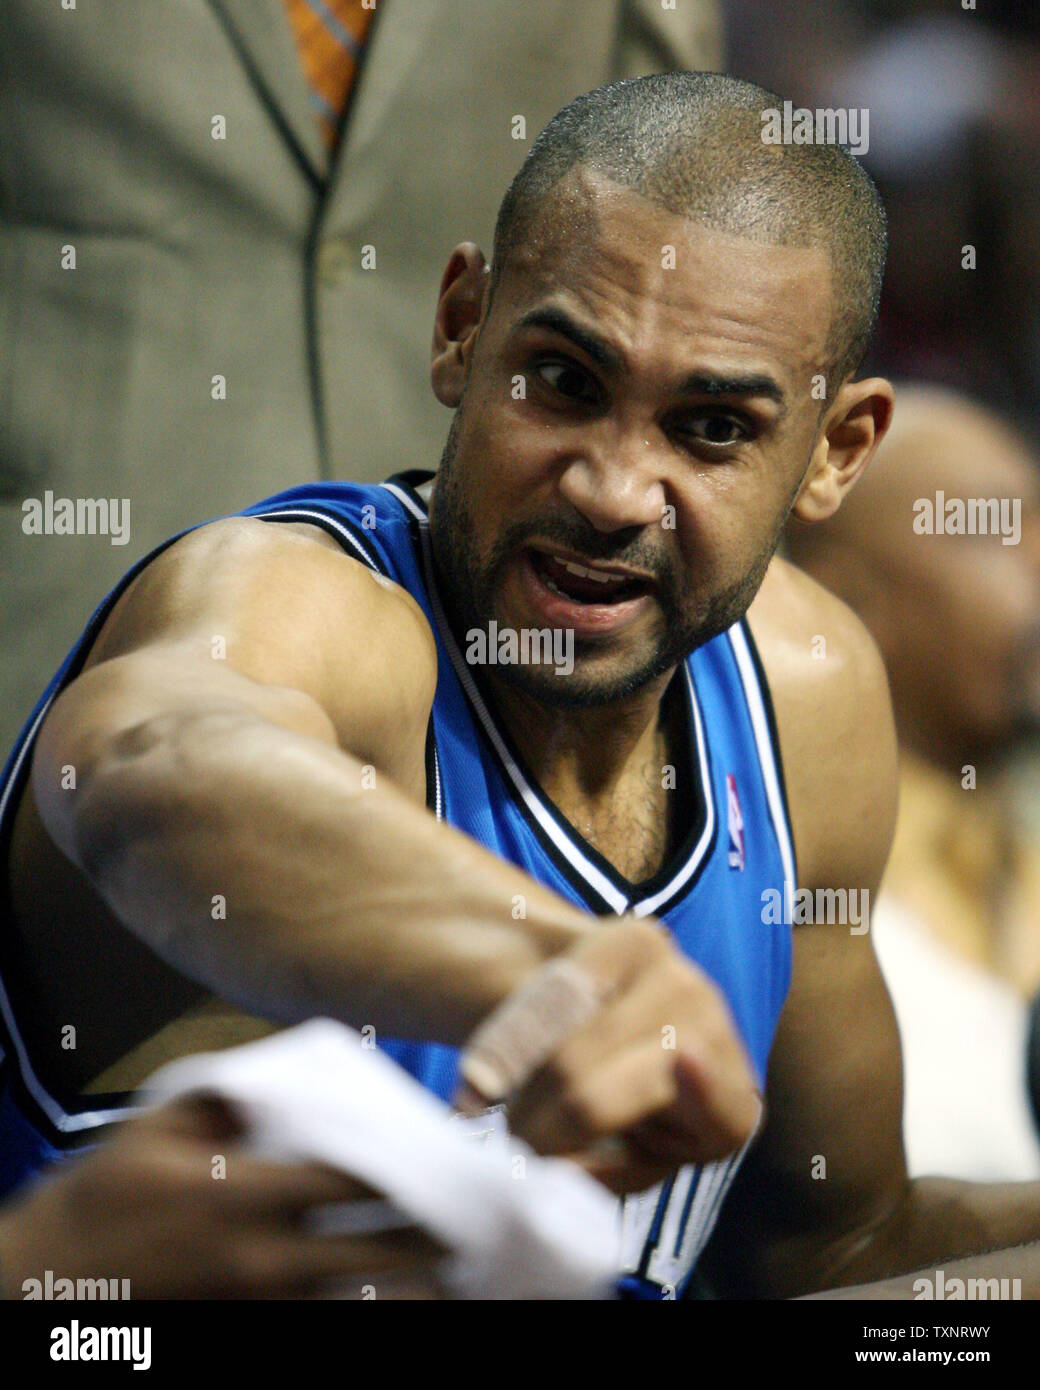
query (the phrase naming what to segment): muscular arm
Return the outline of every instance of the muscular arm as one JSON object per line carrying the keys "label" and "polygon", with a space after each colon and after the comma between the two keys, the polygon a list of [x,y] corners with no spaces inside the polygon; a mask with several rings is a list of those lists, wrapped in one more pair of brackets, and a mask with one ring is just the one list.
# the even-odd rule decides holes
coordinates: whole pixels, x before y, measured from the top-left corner
{"label": "muscular arm", "polygon": [[[437,669],[432,637],[417,604],[395,585],[384,586],[315,530],[242,519],[216,523],[188,536],[152,563],[115,608],[84,672],[56,703],[41,729],[31,782],[42,820],[59,847],[87,875],[115,915],[172,966],[247,1010],[287,1024],[319,1012],[396,1034],[458,1042],[539,963],[576,942],[593,921],[462,835],[436,822],[424,807],[423,752]],[[526,918],[515,921],[510,908],[518,891],[526,896]],[[76,789],[63,790],[63,768],[76,768]]]}
{"label": "muscular arm", "polygon": [[[738,1177],[706,1256],[704,1267],[720,1292],[734,1296],[785,1297],[873,1281],[1040,1239],[1040,1184],[983,1185],[936,1178],[909,1180],[902,1143],[902,1064],[895,1018],[868,934],[834,922],[794,925],[793,981],[771,1055],[767,1087],[767,1124]],[[751,614],[776,701],[802,887],[877,890],[891,839],[895,809],[896,753],[884,671],[868,636],[844,607],[788,566],[776,566]],[[813,658],[814,638],[826,638],[826,657]]]}

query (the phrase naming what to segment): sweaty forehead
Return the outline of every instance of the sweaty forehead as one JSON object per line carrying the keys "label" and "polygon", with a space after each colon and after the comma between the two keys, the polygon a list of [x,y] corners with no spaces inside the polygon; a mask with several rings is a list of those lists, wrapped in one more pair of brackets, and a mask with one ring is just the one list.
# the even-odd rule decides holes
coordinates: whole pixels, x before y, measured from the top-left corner
{"label": "sweaty forehead", "polygon": [[502,308],[509,323],[518,323],[531,308],[548,301],[569,307],[612,337],[626,355],[636,358],[681,345],[683,357],[724,354],[728,359],[760,359],[778,373],[792,378],[825,367],[833,304],[830,262],[824,248],[774,245],[716,229],[668,211],[651,200],[580,167],[570,172],[547,196],[501,273]]}

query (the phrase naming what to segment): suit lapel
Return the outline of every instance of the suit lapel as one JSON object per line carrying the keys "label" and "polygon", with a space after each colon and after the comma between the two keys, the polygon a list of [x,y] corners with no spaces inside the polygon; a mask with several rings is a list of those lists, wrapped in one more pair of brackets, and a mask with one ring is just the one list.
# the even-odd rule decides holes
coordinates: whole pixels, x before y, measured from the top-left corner
{"label": "suit lapel", "polygon": [[327,175],[328,159],[315,115],[309,101],[307,87],[284,0],[210,0],[234,43],[276,122],[314,183],[320,184]]}
{"label": "suit lapel", "polygon": [[399,143],[399,136],[386,130],[388,122],[399,106],[410,77],[428,55],[431,30],[435,23],[462,22],[447,0],[385,0],[380,0],[370,34],[371,49],[367,53],[356,87],[352,93],[345,136],[331,170],[326,217],[332,222],[351,195],[351,177],[359,162],[365,162],[382,135],[392,152]]}

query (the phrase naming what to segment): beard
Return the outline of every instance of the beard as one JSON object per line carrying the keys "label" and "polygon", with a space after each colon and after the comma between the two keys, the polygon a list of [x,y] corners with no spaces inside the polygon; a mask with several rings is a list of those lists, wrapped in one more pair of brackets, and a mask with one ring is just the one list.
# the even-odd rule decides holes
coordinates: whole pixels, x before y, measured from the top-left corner
{"label": "beard", "polygon": [[512,664],[495,666],[498,677],[546,705],[564,709],[600,706],[621,701],[677,667],[691,652],[727,629],[743,616],[761,584],[780,537],[787,511],[777,524],[771,542],[739,580],[690,609],[684,598],[682,582],[669,558],[646,541],[642,528],[627,528],[605,536],[574,512],[507,524],[484,560],[473,539],[476,527],[456,458],[464,400],[456,410],[438,469],[431,512],[430,536],[440,596],[456,639],[475,628],[485,631],[496,617],[496,598],[505,571],[531,540],[547,541],[593,560],[624,565],[653,576],[656,587],[652,593],[660,614],[656,635],[627,657],[606,652],[601,644],[575,638],[573,671],[563,679],[549,666]]}

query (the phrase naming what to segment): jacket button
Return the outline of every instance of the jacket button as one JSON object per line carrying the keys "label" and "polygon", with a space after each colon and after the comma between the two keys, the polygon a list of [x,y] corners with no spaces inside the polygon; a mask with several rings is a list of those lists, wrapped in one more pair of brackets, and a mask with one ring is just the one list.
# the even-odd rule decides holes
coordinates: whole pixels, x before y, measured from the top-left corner
{"label": "jacket button", "polygon": [[349,242],[343,239],[331,239],[319,244],[316,255],[316,271],[318,282],[325,287],[334,288],[345,283],[354,268],[356,252]]}

